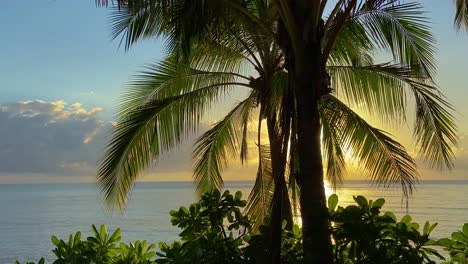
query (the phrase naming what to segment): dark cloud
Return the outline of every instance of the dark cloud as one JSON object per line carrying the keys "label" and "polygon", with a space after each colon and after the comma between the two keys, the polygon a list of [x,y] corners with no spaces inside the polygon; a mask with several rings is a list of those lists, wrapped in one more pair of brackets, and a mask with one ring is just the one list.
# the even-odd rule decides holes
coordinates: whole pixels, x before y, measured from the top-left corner
{"label": "dark cloud", "polygon": [[[24,179],[42,179],[46,182],[52,178],[58,181],[73,179],[66,176],[73,176],[75,180],[84,179],[88,181],[94,178],[98,164],[104,153],[105,147],[111,136],[113,126],[111,122],[102,120],[99,114],[102,110],[101,108],[86,108],[79,103],[69,104],[63,101],[48,102],[37,100],[33,101],[0,104],[0,182],[24,182]],[[161,157],[147,173],[145,179],[176,180],[187,180],[191,179],[192,164],[191,159],[192,145],[198,135],[194,135],[186,140],[182,145]],[[205,131],[209,126],[203,123],[200,127],[200,131]]]}
{"label": "dark cloud", "polygon": [[13,174],[36,173],[50,175],[89,175],[95,173],[95,167],[105,145],[106,137],[111,130],[112,125],[99,119],[97,114],[103,109],[99,108],[86,109],[79,103],[68,105],[64,101],[48,102],[38,100],[34,101],[0,104],[0,174]]}

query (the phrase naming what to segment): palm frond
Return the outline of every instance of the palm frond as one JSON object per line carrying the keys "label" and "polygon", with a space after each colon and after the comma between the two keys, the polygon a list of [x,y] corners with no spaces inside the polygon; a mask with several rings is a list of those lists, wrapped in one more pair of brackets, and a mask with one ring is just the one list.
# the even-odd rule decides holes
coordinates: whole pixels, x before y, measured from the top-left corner
{"label": "palm frond", "polygon": [[468,0],[455,0],[456,6],[456,11],[454,23],[457,29],[459,30],[464,29],[468,32]]}
{"label": "palm frond", "polygon": [[265,218],[269,217],[271,209],[271,204],[273,199],[274,189],[274,181],[272,173],[271,161],[271,157],[270,153],[269,146],[263,145],[258,145],[259,155],[259,161],[256,179],[253,187],[249,195],[248,201],[247,205],[245,209],[245,213],[249,215],[253,223],[252,227],[255,232],[260,225],[264,224]]}
{"label": "palm frond", "polygon": [[103,193],[104,200],[109,207],[117,206],[121,210],[127,201],[128,195],[137,177],[156,159],[163,153],[178,145],[188,135],[196,130],[201,119],[206,111],[210,109],[216,100],[234,87],[225,83],[197,87],[191,91],[177,95],[153,99],[135,108],[129,108],[128,112],[121,112],[114,131],[113,137],[108,146],[103,160],[100,166],[97,179]]}
{"label": "palm frond", "polygon": [[238,104],[219,122],[212,128],[205,133],[197,140],[193,155],[195,161],[194,168],[194,179],[197,184],[197,192],[202,193],[214,188],[220,189],[223,185],[222,172],[229,162],[237,156],[239,151],[240,146],[244,151],[243,155],[247,155],[246,150],[241,146],[242,142],[246,142],[247,133],[243,129],[250,120],[251,112],[256,103],[256,93],[252,92],[248,98]]}
{"label": "palm frond", "polygon": [[397,0],[389,1],[367,1],[351,15],[349,19],[361,23],[366,30],[369,39],[373,41],[378,47],[391,53],[397,63],[404,65],[416,65],[420,67],[420,70],[432,76],[435,72],[435,62],[434,53],[435,39],[429,27],[429,22],[421,5],[415,2],[403,3]]}
{"label": "palm frond", "polygon": [[451,113],[453,110],[452,106],[448,103],[442,94],[434,87],[428,84],[412,81],[410,82],[416,102],[416,116],[414,134],[417,144],[420,148],[420,152],[425,160],[430,162],[431,166],[441,169],[444,167],[453,168],[453,161],[455,156],[452,149],[457,144],[458,138],[456,134],[457,128],[453,115]]}
{"label": "palm frond", "polygon": [[400,185],[405,196],[412,193],[414,183],[417,182],[418,174],[414,161],[406,151],[404,147],[384,132],[370,125],[343,103],[335,97],[331,96],[325,96],[322,100],[321,105],[324,116],[339,134],[340,141],[344,150],[349,150],[354,158],[364,170],[371,181],[379,186],[383,186],[387,187],[394,184]]}
{"label": "palm frond", "polygon": [[159,63],[147,65],[144,70],[132,78],[127,91],[122,97],[119,106],[119,113],[124,114],[146,103],[151,100],[175,96],[189,92],[203,87],[216,86],[231,86],[233,85],[246,86],[247,77],[240,74],[240,64],[236,61],[223,60],[218,63],[211,63],[210,58],[197,58],[191,63],[198,67],[198,69],[190,66],[190,64],[177,62],[170,57]]}
{"label": "palm frond", "polygon": [[[114,9],[111,18],[112,29],[111,38],[122,37],[121,42],[125,43],[125,49],[130,48],[134,43],[143,38],[153,38],[159,36],[163,36],[167,43],[168,49],[184,55],[189,55],[191,50],[192,44],[198,42],[198,40],[205,39],[208,33],[212,35],[226,35],[226,29],[241,22],[246,23],[256,24],[259,30],[264,28],[267,33],[272,35],[271,29],[264,27],[264,23],[249,11],[248,6],[243,5],[242,1],[236,0],[229,0],[221,1],[215,0],[199,1],[169,0],[159,1],[149,0],[131,0],[123,1],[116,0],[118,7]],[[107,6],[109,1],[97,0],[96,3],[99,6]]]}
{"label": "palm frond", "polygon": [[[434,167],[440,168],[444,167],[452,168],[454,156],[452,149],[457,143],[456,124],[452,114],[453,108],[447,101],[430,79],[426,78],[412,68],[388,64],[379,64],[360,67],[334,66],[329,67],[333,77],[339,83],[337,91],[338,95],[344,94],[345,98],[359,107],[358,103],[362,102],[366,103],[365,108],[378,114],[393,113],[405,114],[406,104],[402,103],[406,101],[406,93],[413,95],[416,105],[416,116],[414,134],[422,156]],[[384,121],[388,123],[398,119],[384,117]],[[385,98],[375,99],[372,98],[378,94]],[[394,104],[397,100],[401,100],[399,104]],[[394,107],[403,108],[399,110]],[[388,108],[388,110],[382,109],[378,108]],[[372,80],[376,81],[373,85]],[[393,101],[392,96],[396,97]]]}
{"label": "palm frond", "polygon": [[339,66],[329,66],[328,69],[331,77],[332,85],[335,94],[343,98],[355,107],[364,110],[369,114],[376,117],[381,118],[386,122],[395,122],[398,124],[405,120],[407,100],[405,90],[403,77],[407,77],[411,72],[411,68],[398,66],[398,65],[387,64],[365,65]]}
{"label": "palm frond", "polygon": [[297,170],[298,166],[297,161],[297,141],[294,136],[295,134],[293,130],[291,134],[289,153],[289,158],[286,171],[288,184],[288,189],[290,196],[291,206],[293,214],[293,220],[300,212],[300,190],[299,185],[297,182]]}
{"label": "palm frond", "polygon": [[164,6],[164,2],[157,1],[157,3],[152,7],[148,5],[139,5],[131,9],[127,6],[113,7],[109,18],[111,29],[110,37],[113,40],[120,38],[120,44],[124,44],[124,48],[127,50],[133,46],[137,42],[143,39],[150,38],[155,38],[164,35],[166,29],[164,23],[168,21],[163,19],[163,14],[167,12],[168,7]]}
{"label": "palm frond", "polygon": [[[342,65],[373,64],[373,56],[372,52],[375,50],[375,46],[371,39],[370,39],[364,26],[355,19],[348,19],[343,25],[342,29],[336,37],[328,60],[326,65],[334,65],[338,66]],[[325,41],[328,41],[329,35],[333,30],[334,24],[330,24],[330,28],[326,29]]]}
{"label": "palm frond", "polygon": [[322,152],[325,160],[326,168],[326,173],[327,179],[334,189],[341,184],[346,175],[346,168],[345,163],[346,163],[342,147],[344,142],[342,142],[341,131],[337,131],[338,127],[333,122],[337,121],[337,118],[329,113],[329,105],[321,103],[320,110],[322,129],[322,144],[323,148]]}

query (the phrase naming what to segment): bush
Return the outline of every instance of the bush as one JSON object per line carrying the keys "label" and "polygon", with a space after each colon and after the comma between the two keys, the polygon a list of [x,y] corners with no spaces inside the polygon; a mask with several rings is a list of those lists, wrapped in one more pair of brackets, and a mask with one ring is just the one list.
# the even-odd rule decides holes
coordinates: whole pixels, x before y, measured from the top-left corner
{"label": "bush", "polygon": [[[154,244],[147,245],[146,241],[141,242],[137,241],[128,245],[121,243],[117,246],[121,239],[121,233],[119,228],[112,234],[108,233],[105,225],[101,225],[99,231],[93,224],[92,229],[93,235],[82,241],[81,238],[81,232],[78,232],[74,235],[70,234],[67,241],[59,239],[55,236],[50,237],[55,247],[52,251],[57,258],[52,264],[96,264],[100,263],[133,264],[145,264],[154,263],[151,259],[155,257],[156,253],[151,251],[155,248]],[[43,258],[37,264],[44,264],[45,262]],[[25,264],[36,264],[33,262],[28,262]],[[14,264],[20,264],[17,260]]]}
{"label": "bush", "polygon": [[[199,202],[170,212],[172,224],[181,229],[180,240],[169,244],[162,242],[158,244],[159,252],[155,250],[156,246],[145,241],[127,244],[121,243],[120,228],[110,235],[103,224],[99,230],[93,225],[92,229],[93,235],[82,241],[80,232],[69,236],[68,241],[60,240],[53,235],[51,240],[55,246],[53,252],[57,258],[53,263],[82,264],[101,263],[134,264],[185,264],[204,263],[208,264],[223,263],[227,264],[250,263],[268,263],[268,249],[271,233],[267,225],[261,226],[256,234],[252,233],[251,224],[247,216],[241,214],[246,202],[239,191],[233,195],[227,190],[222,194],[216,189],[203,195]],[[328,201],[330,230],[333,240],[334,259],[336,264],[369,263],[410,264],[436,263],[436,260],[449,264],[468,263],[468,224],[463,225],[462,231],[454,232],[450,238],[443,238],[436,241],[429,237],[437,225],[426,222],[422,228],[407,215],[398,220],[392,212],[381,213],[382,207],[385,203],[384,199],[368,200],[362,196],[353,197],[356,204],[345,207],[338,206],[338,197],[332,194]],[[286,222],[284,222],[282,232],[281,264],[302,263],[302,230],[295,224],[291,230],[285,230]],[[436,249],[446,250],[451,260],[446,260]],[[43,258],[37,264],[45,264]],[[32,261],[25,264],[34,264]]]}
{"label": "bush", "polygon": [[160,243],[159,247],[162,253],[158,253],[159,258],[156,262],[161,264],[168,263],[200,263],[213,264],[222,263],[231,264],[243,263],[243,247],[246,234],[248,234],[250,229],[250,224],[248,218],[242,214],[241,209],[246,205],[246,201],[241,199],[242,194],[238,191],[233,197],[227,190],[221,195],[219,191],[215,190],[202,196],[200,201],[189,206],[189,208],[182,207],[177,211],[170,211],[172,224],[183,230],[180,234],[182,241],[171,244]]}
{"label": "bush", "polygon": [[329,206],[330,220],[334,242],[335,263],[360,263],[364,264],[371,263],[405,264],[422,263],[435,263],[433,258],[444,259],[433,247],[439,244],[428,237],[437,225],[426,222],[421,233],[419,230],[419,224],[412,222],[412,218],[408,215],[404,216],[399,222],[394,214],[389,211],[382,215],[380,211],[385,202],[382,198],[375,201],[368,200],[362,196],[353,197],[357,205],[350,205],[345,208],[341,207],[337,207],[338,199],[336,195],[332,195],[329,199]]}

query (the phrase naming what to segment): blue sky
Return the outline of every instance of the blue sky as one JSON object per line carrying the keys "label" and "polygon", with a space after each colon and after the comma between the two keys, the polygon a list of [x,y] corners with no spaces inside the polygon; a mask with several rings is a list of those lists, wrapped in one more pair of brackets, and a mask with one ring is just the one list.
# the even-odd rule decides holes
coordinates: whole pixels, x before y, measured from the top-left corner
{"label": "blue sky", "polygon": [[[119,42],[110,40],[109,10],[95,7],[94,0],[3,0],[0,12],[0,31],[2,35],[0,43],[0,115],[9,121],[0,126],[0,157],[8,156],[8,162],[0,159],[0,182],[35,182],[92,180],[96,165],[108,136],[105,131],[109,131],[114,107],[130,76],[145,64],[162,57],[162,42],[157,40],[142,41],[127,52],[118,46]],[[467,101],[468,71],[468,34],[456,32],[452,24],[454,10],[453,1],[427,0],[422,2],[429,12],[438,42],[438,70],[437,81],[452,104],[456,107],[461,141],[457,151],[459,167],[453,174],[443,173],[447,178],[468,178],[468,155],[465,149],[465,137],[468,133],[468,105]],[[188,155],[173,154],[163,161],[161,173],[153,179],[190,179],[190,164],[176,171],[171,165],[178,161],[188,163]],[[34,144],[40,141],[40,145],[28,154],[26,143]],[[430,178],[437,178],[440,173],[426,171]],[[22,164],[29,169],[11,169]],[[30,139],[39,132],[45,136],[36,135],[36,140]],[[26,156],[34,166],[27,165]],[[70,144],[74,137],[76,145]],[[7,149],[16,153],[8,154]],[[21,122],[13,122],[16,117]],[[410,137],[406,131],[404,136]]]}
{"label": "blue sky", "polygon": [[68,102],[79,101],[91,106],[102,106],[107,110],[111,109],[129,76],[145,63],[161,57],[161,43],[157,41],[147,41],[136,46],[127,52],[118,48],[119,41],[111,42],[109,35],[108,10],[101,8],[96,8],[93,0],[30,0],[18,1],[6,0],[0,12],[0,32],[3,32],[3,39],[0,43],[0,72],[2,92],[1,100],[10,102],[22,100],[39,99],[49,101],[63,99]]}

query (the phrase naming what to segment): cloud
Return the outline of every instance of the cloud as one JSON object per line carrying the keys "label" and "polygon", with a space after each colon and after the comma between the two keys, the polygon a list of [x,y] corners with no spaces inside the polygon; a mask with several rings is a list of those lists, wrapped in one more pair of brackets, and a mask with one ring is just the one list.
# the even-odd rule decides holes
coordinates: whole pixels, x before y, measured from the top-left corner
{"label": "cloud", "polygon": [[0,175],[32,175],[41,174],[49,176],[61,176],[78,175],[87,176],[94,175],[96,166],[105,145],[106,140],[111,130],[111,123],[100,119],[99,114],[103,109],[99,107],[86,108],[79,103],[68,104],[62,100],[51,102],[37,100],[3,104],[0,104],[0,163]]}
{"label": "cloud", "polygon": [[[115,123],[108,120],[103,120],[100,114],[103,109],[99,107],[89,108],[78,102],[70,104],[62,100],[50,102],[39,100],[0,104],[0,182],[46,182],[55,181],[60,182],[67,181],[93,181],[100,161],[104,153],[106,145],[111,138]],[[141,179],[146,180],[190,180],[192,176],[192,146],[199,134],[189,138],[175,149],[160,157]],[[207,130],[209,125],[202,123],[200,127],[200,133]]]}

